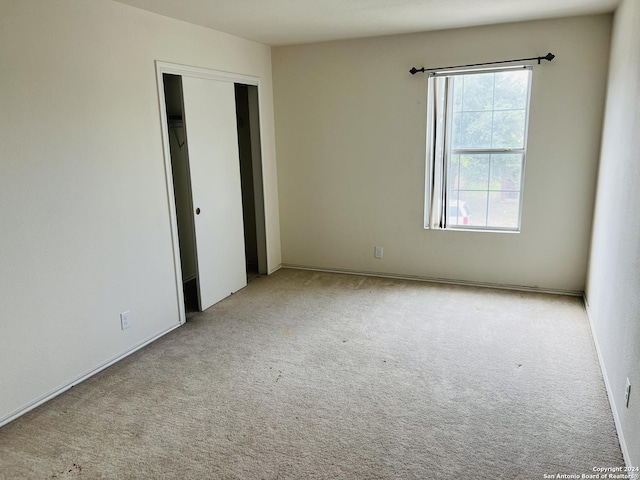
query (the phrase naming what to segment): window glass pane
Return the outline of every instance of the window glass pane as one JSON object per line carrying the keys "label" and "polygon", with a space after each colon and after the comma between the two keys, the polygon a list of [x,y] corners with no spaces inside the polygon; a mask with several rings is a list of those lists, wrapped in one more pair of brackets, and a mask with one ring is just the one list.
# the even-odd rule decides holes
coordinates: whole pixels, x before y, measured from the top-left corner
{"label": "window glass pane", "polygon": [[[453,200],[449,202],[448,213],[448,221],[447,225],[452,226],[460,226],[462,227],[470,225],[471,217],[465,203]],[[460,207],[458,206],[460,203]]]}
{"label": "window glass pane", "polygon": [[451,127],[451,144],[454,149],[458,148],[462,148],[463,143],[462,140],[462,127],[461,129],[462,114],[453,112],[452,114]]}
{"label": "window glass pane", "polygon": [[524,135],[526,110],[507,110],[505,111],[497,111],[493,112],[492,130],[492,136],[491,147],[496,148],[523,148],[524,144]]}
{"label": "window glass pane", "polygon": [[493,108],[497,110],[514,109],[526,109],[529,74],[529,70],[521,70],[495,73],[495,87]]}
{"label": "window glass pane", "polygon": [[487,226],[491,227],[510,228],[514,229],[518,227],[519,205],[519,193],[507,192],[489,192],[489,200],[488,209]]}
{"label": "window glass pane", "polygon": [[[459,194],[459,199],[456,204],[458,211],[462,210],[468,214],[468,219],[466,225],[479,227],[486,226],[487,214],[487,191],[465,191],[461,190]],[[456,225],[460,226],[464,225],[464,216],[459,216],[452,220],[458,220],[458,223],[449,222],[452,225]]]}
{"label": "window glass pane", "polygon": [[452,144],[453,148],[491,148],[492,120],[492,111],[487,112],[463,112],[459,114],[454,114],[454,126],[455,124],[455,117],[461,116],[460,125],[461,132],[459,145]]}
{"label": "window glass pane", "polygon": [[455,76],[450,78],[450,88],[452,88],[452,110],[455,112],[459,112],[462,110],[463,98],[463,88],[464,76]]}
{"label": "window glass pane", "polygon": [[505,154],[491,154],[489,190],[496,191],[515,192],[514,198],[518,198],[521,184],[522,166],[523,155]]}
{"label": "window glass pane", "polygon": [[[484,154],[475,155],[460,155],[459,160],[457,178],[453,180],[458,187],[449,197],[449,225],[460,226],[486,226],[487,194],[489,179],[490,155]],[[449,176],[457,175],[454,170],[450,170]]]}
{"label": "window glass pane", "polygon": [[[447,187],[449,190],[450,194],[459,189],[460,159],[460,155],[451,155],[448,164],[447,169],[448,183]],[[458,195],[455,193],[452,198],[454,198]]]}
{"label": "window glass pane", "polygon": [[459,77],[463,79],[463,87],[462,110],[467,112],[472,111],[489,111],[493,109],[493,95],[494,73],[487,73],[483,74],[463,75]]}
{"label": "window glass pane", "polygon": [[477,154],[475,155],[461,155],[460,160],[460,175],[459,182],[460,190],[487,190],[489,182],[489,169],[490,155],[484,154]]}

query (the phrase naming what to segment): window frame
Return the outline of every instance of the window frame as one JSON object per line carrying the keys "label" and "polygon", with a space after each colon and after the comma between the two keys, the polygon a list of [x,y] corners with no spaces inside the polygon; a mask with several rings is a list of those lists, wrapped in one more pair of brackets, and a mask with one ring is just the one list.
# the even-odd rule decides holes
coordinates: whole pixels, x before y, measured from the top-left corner
{"label": "window frame", "polygon": [[[443,230],[506,233],[517,233],[521,232],[525,172],[528,141],[533,73],[533,65],[519,65],[513,66],[476,69],[449,70],[430,72],[428,79],[427,94],[426,162],[425,181],[424,227],[428,230]],[[438,109],[433,102],[439,102],[434,92],[436,79],[442,77],[462,76],[527,70],[528,74],[525,115],[523,131],[523,144],[521,148],[451,148],[453,112],[453,90],[449,85],[450,81],[446,82],[444,98],[444,122],[434,118]],[[520,178],[518,197],[518,212],[517,225],[513,227],[503,227],[484,225],[448,225],[449,193],[449,182],[448,169],[452,155],[474,154],[478,155],[509,154],[521,155]],[[440,225],[433,226],[433,203],[434,185],[437,180],[442,191],[439,195],[440,206],[436,206],[441,216]],[[437,162],[441,162],[439,176],[434,178]],[[444,128],[444,134],[438,143],[439,129]],[[487,187],[487,205],[491,190]],[[436,153],[431,155],[439,149],[443,150],[440,156]],[[487,206],[486,215],[490,212]],[[488,180],[490,182],[490,169]]]}

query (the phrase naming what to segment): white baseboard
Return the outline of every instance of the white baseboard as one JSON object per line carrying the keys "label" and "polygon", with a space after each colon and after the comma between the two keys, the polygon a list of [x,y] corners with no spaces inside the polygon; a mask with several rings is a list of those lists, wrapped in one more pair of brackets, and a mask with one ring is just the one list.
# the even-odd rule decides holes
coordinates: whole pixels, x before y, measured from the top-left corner
{"label": "white baseboard", "polygon": [[609,401],[614,418],[614,422],[626,467],[634,467],[631,463],[629,452],[625,439],[618,411],[617,406],[614,400],[613,392],[599,344],[596,330],[595,329],[590,311],[589,304],[585,293],[583,297],[585,307],[586,315],[588,319],[597,356],[604,381]]}
{"label": "white baseboard", "polygon": [[343,269],[328,268],[282,263],[281,268],[304,270],[355,275],[397,279],[456,285],[498,289],[545,293],[560,295],[583,297],[584,292],[580,291],[553,289],[515,285],[501,284],[450,279],[431,277],[408,275],[394,274],[379,272],[360,271]]}
{"label": "white baseboard", "polygon": [[283,268],[283,263],[279,264],[274,268],[269,271],[267,275],[270,275],[274,273],[282,268]]}
{"label": "white baseboard", "polygon": [[37,399],[23,407],[20,408],[6,416],[0,419],[0,427],[5,425],[16,419],[39,406],[54,398],[87,379],[137,351],[163,336],[175,329],[181,326],[181,324],[176,324],[153,336],[145,340],[141,343],[119,355],[110,359],[91,370],[81,375],[72,381]]}

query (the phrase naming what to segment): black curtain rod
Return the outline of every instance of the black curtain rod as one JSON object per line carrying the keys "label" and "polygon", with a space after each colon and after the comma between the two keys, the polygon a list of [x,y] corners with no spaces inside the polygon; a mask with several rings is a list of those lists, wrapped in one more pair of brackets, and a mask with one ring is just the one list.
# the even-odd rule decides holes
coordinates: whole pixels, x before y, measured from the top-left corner
{"label": "black curtain rod", "polygon": [[545,56],[534,57],[528,58],[518,59],[498,61],[481,63],[464,65],[452,66],[426,69],[423,67],[419,69],[412,67],[409,72],[413,75],[419,73],[436,71],[452,69],[481,66],[525,61],[536,60],[540,64],[542,59],[543,60],[551,61],[555,58],[555,54],[549,53]]}

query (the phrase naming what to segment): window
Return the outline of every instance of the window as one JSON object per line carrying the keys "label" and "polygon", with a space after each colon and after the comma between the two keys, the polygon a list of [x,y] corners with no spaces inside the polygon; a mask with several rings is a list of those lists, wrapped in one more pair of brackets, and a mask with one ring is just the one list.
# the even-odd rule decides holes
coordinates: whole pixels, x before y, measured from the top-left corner
{"label": "window", "polygon": [[425,214],[425,228],[519,231],[522,206],[522,189],[525,160],[531,72],[531,66],[478,71],[436,72],[429,77],[428,91],[427,140],[427,172]]}

